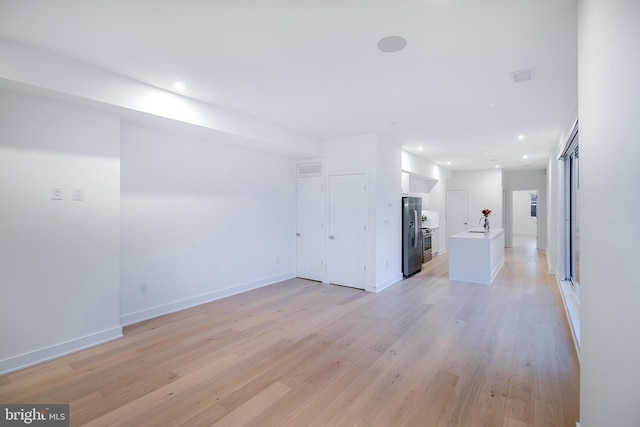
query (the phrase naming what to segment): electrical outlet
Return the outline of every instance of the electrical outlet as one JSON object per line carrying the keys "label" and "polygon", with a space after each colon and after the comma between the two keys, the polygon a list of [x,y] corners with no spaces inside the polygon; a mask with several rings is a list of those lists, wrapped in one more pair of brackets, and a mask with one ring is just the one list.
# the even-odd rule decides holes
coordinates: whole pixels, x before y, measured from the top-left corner
{"label": "electrical outlet", "polygon": [[141,283],[140,286],[140,293],[143,294],[147,293],[149,288],[148,284],[146,283]]}
{"label": "electrical outlet", "polygon": [[51,193],[51,199],[54,200],[63,200],[63,189],[61,188],[52,188]]}

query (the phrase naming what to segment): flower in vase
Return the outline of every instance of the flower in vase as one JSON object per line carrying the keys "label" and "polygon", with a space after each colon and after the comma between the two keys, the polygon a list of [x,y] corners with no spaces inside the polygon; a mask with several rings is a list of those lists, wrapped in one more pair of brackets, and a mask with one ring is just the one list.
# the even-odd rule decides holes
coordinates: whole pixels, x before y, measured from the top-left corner
{"label": "flower in vase", "polygon": [[484,217],[488,217],[491,213],[492,211],[489,209],[484,209],[483,208],[482,213],[484,216]]}

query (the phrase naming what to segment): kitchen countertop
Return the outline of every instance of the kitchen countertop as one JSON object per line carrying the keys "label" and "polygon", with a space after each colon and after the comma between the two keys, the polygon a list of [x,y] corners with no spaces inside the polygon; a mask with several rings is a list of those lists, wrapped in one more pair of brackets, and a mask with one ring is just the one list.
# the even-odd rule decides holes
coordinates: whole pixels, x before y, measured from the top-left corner
{"label": "kitchen countertop", "polygon": [[490,228],[489,233],[485,233],[483,228],[473,228],[469,230],[464,232],[463,232],[450,236],[450,238],[476,239],[493,239],[505,231],[501,228]]}

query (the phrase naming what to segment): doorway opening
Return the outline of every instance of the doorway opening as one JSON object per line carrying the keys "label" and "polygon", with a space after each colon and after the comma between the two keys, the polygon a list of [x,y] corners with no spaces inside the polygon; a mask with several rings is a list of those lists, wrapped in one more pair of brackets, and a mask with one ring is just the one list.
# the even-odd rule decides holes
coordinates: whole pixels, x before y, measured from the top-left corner
{"label": "doorway opening", "polygon": [[512,193],[511,232],[511,246],[521,248],[538,249],[538,190],[514,190]]}

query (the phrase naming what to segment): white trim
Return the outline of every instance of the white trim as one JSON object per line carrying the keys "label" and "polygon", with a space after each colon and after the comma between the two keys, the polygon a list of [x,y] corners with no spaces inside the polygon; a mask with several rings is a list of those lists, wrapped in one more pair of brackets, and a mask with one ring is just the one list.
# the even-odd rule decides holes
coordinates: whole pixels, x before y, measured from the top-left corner
{"label": "white trim", "polygon": [[[537,202],[536,233],[535,231],[536,243],[536,249],[545,250],[549,247],[547,236],[542,234],[548,227],[547,211],[546,207],[548,203],[547,191],[546,187],[530,186],[522,186],[508,187],[503,190],[504,199],[503,203],[504,207],[505,241],[505,247],[513,248],[513,235],[523,233],[514,233],[513,226],[513,193],[517,191],[536,191],[538,197]],[[548,180],[545,172],[545,180]]]}
{"label": "white trim", "polygon": [[12,372],[54,359],[91,347],[117,339],[123,336],[122,331],[122,326],[113,328],[82,337],[30,352],[8,358],[0,361],[0,375],[4,375]]}
{"label": "white trim", "polygon": [[398,274],[376,285],[372,291],[371,292],[377,293],[382,291],[403,280],[402,274],[398,272]]}
{"label": "white trim", "polygon": [[267,286],[296,277],[294,272],[282,274],[224,289],[198,296],[192,297],[132,313],[121,316],[120,320],[123,326],[129,325],[153,318],[168,314],[189,308],[217,300],[256,289]]}
{"label": "white trim", "polygon": [[563,144],[557,156],[557,160],[561,160],[569,152],[572,147],[575,138],[579,131],[578,124],[578,119],[576,119],[566,140]]}
{"label": "white trim", "polygon": [[569,281],[560,280],[556,274],[557,283],[562,297],[563,304],[572,335],[574,344],[578,358],[580,362],[580,302],[572,288]]}
{"label": "white trim", "polygon": [[547,263],[548,269],[548,273],[557,276],[557,271],[551,267],[552,265],[550,261],[549,254],[549,252],[545,250],[545,256]]}

